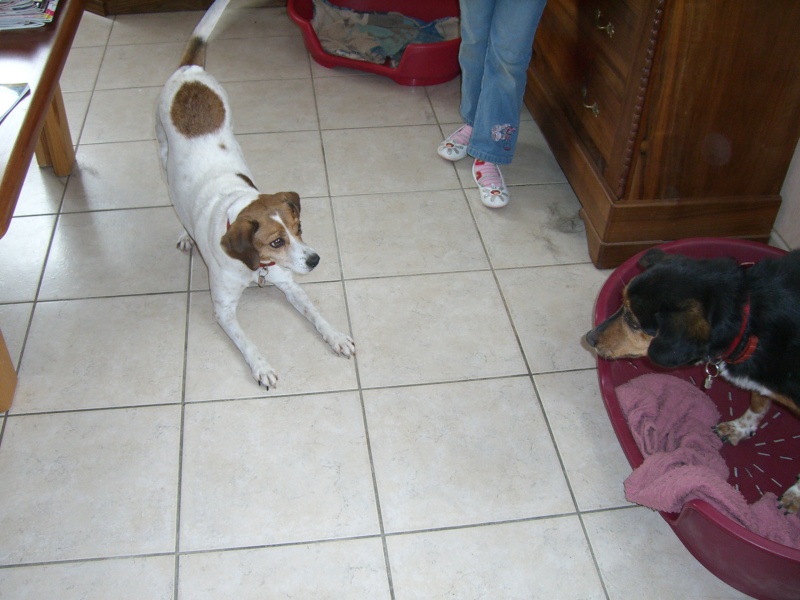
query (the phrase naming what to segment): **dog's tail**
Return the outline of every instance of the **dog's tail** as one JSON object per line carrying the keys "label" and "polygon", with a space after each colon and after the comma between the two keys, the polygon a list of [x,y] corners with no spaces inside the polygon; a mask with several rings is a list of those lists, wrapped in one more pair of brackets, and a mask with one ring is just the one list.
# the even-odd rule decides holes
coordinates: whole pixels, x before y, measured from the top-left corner
{"label": "dog's tail", "polygon": [[205,52],[207,41],[220,19],[223,12],[230,2],[230,0],[215,0],[213,4],[209,7],[204,15],[194,30],[181,59],[180,66],[187,66],[191,65],[204,66],[205,60]]}

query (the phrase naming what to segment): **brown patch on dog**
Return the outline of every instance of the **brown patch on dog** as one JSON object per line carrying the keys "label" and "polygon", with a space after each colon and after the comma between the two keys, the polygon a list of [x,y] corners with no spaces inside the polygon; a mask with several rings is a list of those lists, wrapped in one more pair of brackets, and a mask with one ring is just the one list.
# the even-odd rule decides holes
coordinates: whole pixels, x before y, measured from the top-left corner
{"label": "brown patch on dog", "polygon": [[205,57],[206,43],[201,39],[193,36],[189,41],[180,62],[180,66],[188,66],[193,65],[202,67],[205,63]]}
{"label": "brown patch on dog", "polygon": [[[241,211],[221,240],[221,244],[225,252],[234,259],[240,260],[252,270],[258,269],[261,263],[274,262],[280,265],[287,265],[289,261],[288,254],[291,241],[287,233],[302,241],[300,219],[300,197],[294,192],[282,192],[272,195],[262,194]],[[272,217],[278,216],[285,226],[285,228]]]}
{"label": "brown patch on dog", "polygon": [[623,305],[614,315],[602,323],[587,335],[587,339],[601,357],[608,359],[629,358],[636,358],[646,355],[653,337],[642,330],[635,316],[630,309],[630,303],[625,290],[623,296]]}
{"label": "brown patch on dog", "polygon": [[249,177],[241,173],[237,173],[237,176],[242,179],[245,183],[254,189],[256,189],[255,185]]}
{"label": "brown patch on dog", "polygon": [[223,127],[226,114],[225,107],[221,97],[205,84],[195,81],[190,81],[182,85],[173,99],[170,115],[173,124],[180,133],[190,138],[197,137],[215,132]]}
{"label": "brown patch on dog", "polygon": [[786,396],[779,394],[774,394],[772,398],[774,401],[788,409],[792,413],[796,416],[800,418],[800,407],[790,398]]}
{"label": "brown patch on dog", "polygon": [[694,340],[702,341],[706,341],[710,338],[711,330],[711,326],[706,317],[702,306],[700,302],[696,300],[690,300],[686,302],[686,306],[683,312],[683,322],[685,326],[684,330],[687,337]]}

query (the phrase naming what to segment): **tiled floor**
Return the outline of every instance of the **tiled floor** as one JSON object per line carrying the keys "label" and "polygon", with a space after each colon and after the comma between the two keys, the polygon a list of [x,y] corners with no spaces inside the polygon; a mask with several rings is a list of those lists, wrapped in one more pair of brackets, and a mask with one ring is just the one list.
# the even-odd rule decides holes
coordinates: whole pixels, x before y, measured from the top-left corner
{"label": "tiled floor", "polygon": [[278,390],[263,392],[212,317],[204,265],[174,249],[180,229],[160,174],[154,138],[154,102],[200,12],[104,18],[86,13],[62,82],[79,164],[71,177],[59,179],[33,165],[8,235],[0,241],[0,324],[20,373],[14,407],[0,422],[0,597],[10,599],[411,599],[626,599],[743,597],[699,566],[656,513],[626,503],[621,484],[629,472],[600,401],[592,355],[580,341],[591,322],[594,299],[606,277],[588,259],[584,234],[574,229],[578,202],[526,111],[516,161],[507,171],[513,203],[498,212],[481,207],[466,163],[454,165],[436,157],[435,146],[458,122],[458,81],[426,89],[403,87],[378,77],[321,68],[310,59],[284,9],[233,5],[210,46],[208,67],[230,90],[240,139],[259,186],[267,192],[293,188],[303,196],[304,237],[324,259],[301,283],[335,327],[352,332],[359,348],[356,360],[339,359],[274,289],[249,289],[240,306],[241,321],[281,376]]}

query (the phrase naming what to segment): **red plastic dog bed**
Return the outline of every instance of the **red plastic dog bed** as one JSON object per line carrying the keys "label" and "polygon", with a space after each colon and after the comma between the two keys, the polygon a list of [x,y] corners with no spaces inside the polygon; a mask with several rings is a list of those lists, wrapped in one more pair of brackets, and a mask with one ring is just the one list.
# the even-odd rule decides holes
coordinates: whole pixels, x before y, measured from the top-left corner
{"label": "red plastic dog bed", "polygon": [[[288,15],[301,29],[307,49],[316,62],[328,68],[341,67],[356,69],[389,77],[399,84],[411,86],[425,86],[443,83],[456,77],[459,73],[458,54],[461,39],[457,39],[428,44],[413,44],[408,46],[396,68],[333,55],[324,51],[311,24],[314,12],[312,0],[288,0],[287,7]],[[375,0],[328,0],[333,5],[361,12],[399,12],[406,16],[427,21],[460,15],[458,0]]]}
{"label": "red plastic dog bed", "polygon": [[[689,551],[712,573],[736,589],[761,600],[784,600],[800,598],[800,550],[765,539],[734,522],[703,500],[691,500],[677,513],[660,513]],[[755,502],[767,491],[779,495],[794,482],[800,472],[800,423],[775,402],[756,436],[735,446],[726,445],[721,452],[731,472],[728,482],[738,488],[749,502]],[[628,461],[635,470],[644,460],[636,444],[620,407],[615,388],[646,373],[668,373],[693,382],[702,387],[705,375],[703,366],[666,370],[654,365],[647,359],[608,361],[598,357],[598,373],[602,396],[614,430]],[[762,244],[722,238],[696,238],[667,243],[660,246],[664,251],[698,258],[731,257],[741,262],[756,262],[764,258],[782,256],[785,252]],[[600,323],[619,309],[623,287],[640,271],[637,254],[615,270],[602,288],[596,304],[595,322]],[[725,419],[737,417],[745,411],[750,402],[750,392],[735,387],[718,377],[707,392]]]}

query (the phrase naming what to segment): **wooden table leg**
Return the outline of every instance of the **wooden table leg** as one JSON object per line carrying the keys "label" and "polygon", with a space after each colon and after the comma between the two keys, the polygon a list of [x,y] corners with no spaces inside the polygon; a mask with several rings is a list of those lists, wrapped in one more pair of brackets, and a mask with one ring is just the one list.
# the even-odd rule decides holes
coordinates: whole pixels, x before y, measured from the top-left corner
{"label": "wooden table leg", "polygon": [[0,330],[0,412],[4,412],[8,411],[12,403],[17,382],[17,375],[7,347]]}
{"label": "wooden table leg", "polygon": [[62,96],[60,85],[56,83],[56,87],[51,105],[47,113],[43,127],[35,152],[38,163],[40,167],[52,166],[54,173],[58,176],[65,176],[70,174],[75,162],[75,156]]}

